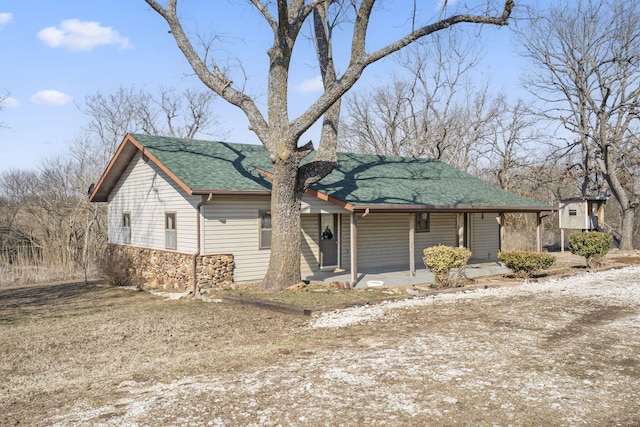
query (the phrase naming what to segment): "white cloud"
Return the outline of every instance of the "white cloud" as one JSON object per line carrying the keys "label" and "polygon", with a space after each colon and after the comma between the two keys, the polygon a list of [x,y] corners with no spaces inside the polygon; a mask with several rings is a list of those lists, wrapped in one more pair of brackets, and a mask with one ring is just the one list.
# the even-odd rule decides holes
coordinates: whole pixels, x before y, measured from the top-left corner
{"label": "white cloud", "polygon": [[65,93],[54,90],[41,90],[31,97],[31,102],[35,104],[61,106],[66,104],[72,101],[72,97]]}
{"label": "white cloud", "polygon": [[0,102],[0,106],[10,108],[16,108],[20,106],[20,102],[15,98],[9,96]]}
{"label": "white cloud", "polygon": [[99,22],[89,21],[81,21],[77,19],[69,19],[61,22],[60,27],[48,27],[43,29],[37,33],[37,37],[50,47],[63,47],[73,51],[90,51],[97,46],[108,45],[116,45],[121,49],[133,48],[127,38],[121,36],[119,32],[109,27],[102,27]]}
{"label": "white cloud", "polygon": [[12,13],[0,13],[0,29],[6,24],[10,23],[12,21],[13,17]]}
{"label": "white cloud", "polygon": [[305,79],[302,83],[297,86],[297,90],[300,92],[305,93],[319,92],[323,90],[323,84],[321,76],[316,76],[315,78]]}

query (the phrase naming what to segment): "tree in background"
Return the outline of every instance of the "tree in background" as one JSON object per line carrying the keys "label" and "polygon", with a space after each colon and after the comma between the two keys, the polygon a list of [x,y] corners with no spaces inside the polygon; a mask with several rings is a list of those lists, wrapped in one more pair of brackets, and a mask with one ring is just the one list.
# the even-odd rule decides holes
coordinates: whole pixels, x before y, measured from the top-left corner
{"label": "tree in background", "polygon": [[[167,23],[178,46],[201,81],[222,98],[243,111],[251,127],[265,147],[273,164],[273,175],[271,196],[272,234],[272,247],[268,269],[260,287],[267,289],[283,288],[300,281],[301,234],[300,219],[301,199],[305,189],[328,175],[336,166],[336,152],[341,98],[359,79],[367,67],[424,37],[462,23],[506,25],[515,3],[511,0],[502,1],[500,7],[487,0],[485,9],[480,14],[464,13],[435,18],[432,23],[415,25],[418,16],[417,1],[406,13],[407,20],[415,23],[405,35],[375,51],[367,51],[367,37],[374,9],[381,3],[374,0],[347,1],[327,0],[280,0],[276,2],[251,0],[251,4],[273,34],[273,42],[268,51],[267,101],[266,114],[259,108],[255,98],[243,87],[247,74],[242,74],[243,82],[233,82],[228,69],[223,68],[214,44],[217,39],[189,38],[183,26],[186,16],[179,17],[176,0],[168,0],[165,7],[155,0],[145,0]],[[301,31],[306,21],[311,22],[318,60],[318,67],[323,81],[324,91],[309,108],[294,119],[289,118],[289,97],[288,92],[289,74],[295,46],[299,45]],[[349,34],[351,45],[348,62],[344,72],[338,75],[335,64],[334,31],[344,28],[351,23]],[[302,134],[322,118],[322,129],[318,149],[310,161],[301,166],[301,160],[313,151],[312,144],[297,146]],[[193,42],[204,42],[199,52]],[[441,16],[447,11],[445,1]],[[430,1],[427,7],[433,7]]]}
{"label": "tree in background", "polygon": [[340,139],[340,148],[349,151],[386,155],[435,158],[465,171],[477,171],[477,158],[484,154],[492,132],[492,123],[501,113],[504,102],[502,95],[490,96],[488,85],[479,85],[471,79],[478,63],[480,51],[473,41],[463,39],[464,35],[452,30],[445,34],[435,34],[432,38],[418,42],[403,53],[398,62],[404,73],[392,76],[391,83],[383,83],[369,91],[361,90],[347,97]]}
{"label": "tree in background", "polygon": [[583,180],[581,188],[583,196],[589,194],[597,183],[597,176],[601,175],[621,210],[620,249],[629,249],[633,247],[634,220],[640,196],[637,172],[639,147],[637,136],[640,129],[640,28],[640,3],[620,0],[607,0],[601,1],[584,0],[552,8],[547,15],[534,20],[523,35],[524,55],[533,61],[536,70],[527,77],[529,90],[548,106],[542,113],[544,117],[560,123],[573,137],[566,140],[565,152],[579,154],[581,162],[568,167],[579,169]]}
{"label": "tree in background", "polygon": [[[112,94],[98,93],[88,96],[81,109],[90,117],[86,127],[71,145],[68,153],[45,159],[37,171],[12,170],[0,174],[0,260],[12,262],[20,281],[54,280],[75,277],[79,271],[87,278],[95,259],[101,254],[107,239],[106,208],[103,204],[88,202],[87,191],[92,183],[97,181],[122,140],[124,132],[141,132],[191,138],[200,133],[211,133],[223,137],[212,109],[215,94],[188,90],[180,93],[162,88],[155,92],[122,87]],[[0,281],[9,280],[13,277],[8,273]]]}
{"label": "tree in background", "polygon": [[198,134],[213,135],[222,139],[229,134],[222,129],[217,117],[211,109],[215,100],[215,93],[186,89],[181,93],[162,87],[155,93],[133,87],[120,87],[116,92],[107,94],[99,92],[86,97],[85,102],[81,109],[89,118],[85,131],[85,136],[81,138],[82,151],[92,150],[100,167],[104,167],[116,151],[126,132],[140,132],[152,135],[158,135],[194,139]]}

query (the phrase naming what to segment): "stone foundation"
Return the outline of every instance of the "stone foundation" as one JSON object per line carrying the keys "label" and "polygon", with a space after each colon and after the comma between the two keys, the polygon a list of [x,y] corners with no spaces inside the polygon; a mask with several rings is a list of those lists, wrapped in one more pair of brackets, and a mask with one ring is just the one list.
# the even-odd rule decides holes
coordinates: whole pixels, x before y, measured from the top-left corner
{"label": "stone foundation", "polygon": [[[193,287],[193,254],[119,245],[109,245],[112,251],[126,254],[130,260],[134,271],[134,280],[144,288],[178,292],[192,291]],[[196,258],[197,291],[218,288],[228,288],[232,286],[233,280],[234,264],[233,255],[229,254],[219,255],[201,255]]]}

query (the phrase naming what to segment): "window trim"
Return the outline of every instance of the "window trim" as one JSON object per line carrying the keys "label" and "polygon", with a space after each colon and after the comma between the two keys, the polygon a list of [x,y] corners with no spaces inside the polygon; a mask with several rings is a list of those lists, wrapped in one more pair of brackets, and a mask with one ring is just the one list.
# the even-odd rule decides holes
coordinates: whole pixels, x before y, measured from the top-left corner
{"label": "window trim", "polygon": [[131,213],[128,211],[126,211],[122,213],[122,243],[125,244],[131,244]]}
{"label": "window trim", "polygon": [[[263,216],[268,214],[271,222],[271,213],[270,209],[266,210],[259,210],[258,213],[258,250],[270,249],[271,245],[272,227],[268,228],[263,228]],[[267,246],[263,241],[263,234],[269,232],[269,243]]]}
{"label": "window trim", "polygon": [[[165,241],[165,249],[172,250],[177,250],[177,213],[174,211],[170,212],[165,212],[164,219]],[[173,218],[173,228],[168,228],[168,219],[172,216]],[[169,238],[168,238],[171,232],[173,235],[173,245],[170,245]]]}
{"label": "window trim", "polygon": [[[417,212],[415,216],[415,233],[425,233],[430,232],[430,212]],[[420,217],[424,216],[422,215],[426,215],[426,219]]]}

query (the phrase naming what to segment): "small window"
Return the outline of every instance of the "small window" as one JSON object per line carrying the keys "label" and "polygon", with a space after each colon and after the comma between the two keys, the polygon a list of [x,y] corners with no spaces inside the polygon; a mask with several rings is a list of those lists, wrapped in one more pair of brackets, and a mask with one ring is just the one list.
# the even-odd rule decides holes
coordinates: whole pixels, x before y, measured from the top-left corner
{"label": "small window", "polygon": [[173,250],[177,249],[176,228],[176,213],[165,213],[165,245],[166,249],[173,249]]}
{"label": "small window", "polygon": [[122,219],[123,241],[122,243],[126,244],[130,244],[131,242],[131,222],[130,213],[126,212],[128,213],[123,213]]}
{"label": "small window", "polygon": [[430,214],[426,212],[416,213],[416,226],[415,228],[416,232],[429,232],[430,230]]}
{"label": "small window", "polygon": [[271,246],[272,229],[271,220],[271,211],[259,211],[259,221],[260,225],[259,236],[259,249],[269,249]]}
{"label": "small window", "polygon": [[570,209],[569,212],[569,216],[577,216],[577,210],[575,209]]}

